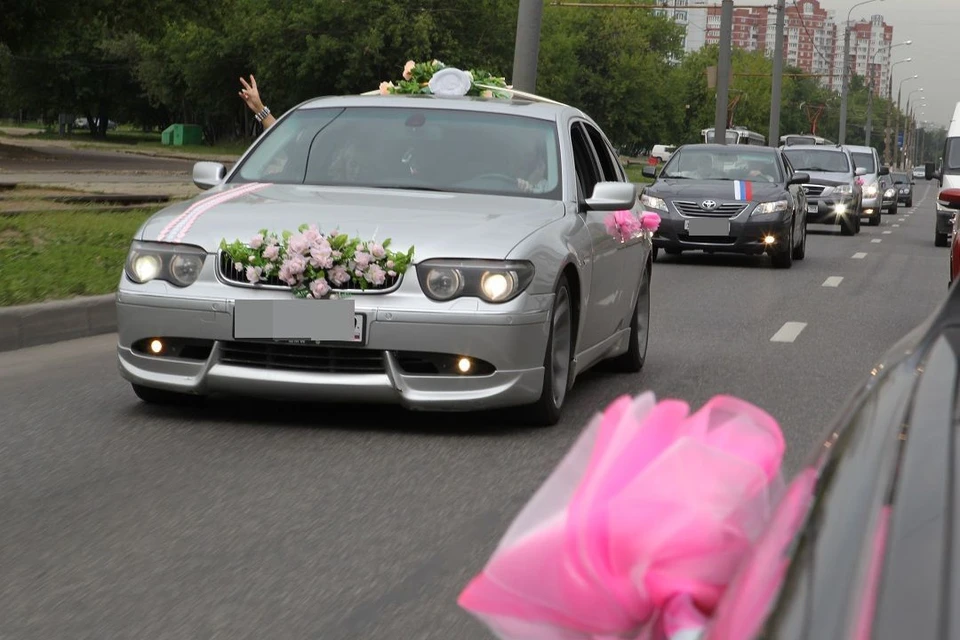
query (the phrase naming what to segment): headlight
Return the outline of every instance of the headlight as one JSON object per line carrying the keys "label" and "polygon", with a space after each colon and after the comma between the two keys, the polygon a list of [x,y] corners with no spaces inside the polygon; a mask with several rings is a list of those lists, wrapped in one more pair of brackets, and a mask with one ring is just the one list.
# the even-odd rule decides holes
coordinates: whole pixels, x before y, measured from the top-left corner
{"label": "headlight", "polygon": [[646,193],[641,196],[641,203],[647,208],[656,210],[667,211],[667,206],[664,200],[660,198],[647,195]]}
{"label": "headlight", "polygon": [[522,293],[533,279],[535,269],[532,263],[523,261],[471,260],[445,260],[427,260],[416,266],[419,281],[424,292],[429,298],[439,301],[446,301],[461,297],[478,297],[487,302],[494,303],[507,302]]}
{"label": "headlight", "polygon": [[890,198],[891,198],[897,195],[895,189],[890,188],[885,191],[885,197]]}
{"label": "headlight", "polygon": [[127,277],[140,285],[153,280],[162,280],[181,287],[189,286],[197,280],[207,254],[202,248],[190,245],[134,241],[129,251],[124,270]]}
{"label": "headlight", "polygon": [[788,201],[784,200],[777,201],[760,203],[754,210],[753,215],[759,215],[770,214],[785,211],[788,207]]}
{"label": "headlight", "polygon": [[834,192],[840,195],[853,195],[853,189],[852,185],[839,185],[834,188]]}
{"label": "headlight", "polygon": [[878,184],[871,184],[864,187],[863,191],[863,195],[869,198],[875,197],[878,192]]}

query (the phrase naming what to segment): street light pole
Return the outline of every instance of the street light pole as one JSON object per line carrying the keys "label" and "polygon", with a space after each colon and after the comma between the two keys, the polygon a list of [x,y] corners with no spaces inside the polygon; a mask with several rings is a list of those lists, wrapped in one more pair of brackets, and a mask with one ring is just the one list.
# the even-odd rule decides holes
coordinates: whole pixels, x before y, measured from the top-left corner
{"label": "street light pole", "polygon": [[907,158],[905,151],[906,151],[907,133],[906,129],[908,121],[908,116],[911,111],[910,101],[911,97],[914,93],[923,92],[924,88],[922,88],[911,91],[907,96],[906,109],[903,115],[903,145],[899,145],[897,167],[901,169]]}
{"label": "street light pole", "polygon": [[536,84],[542,15],[544,4],[543,0],[520,0],[519,4],[514,56],[512,85],[515,89],[531,93],[536,93]]}
{"label": "street light pole", "polygon": [[919,75],[915,75],[904,79],[899,83],[898,89],[897,112],[898,113],[896,125],[894,132],[894,139],[893,143],[894,147],[892,162],[894,166],[898,166],[900,161],[900,149],[902,145],[899,139],[901,118],[903,114],[901,107],[901,103],[902,85],[909,80],[917,79]]}
{"label": "street light pole", "polygon": [[864,0],[852,6],[848,14],[847,19],[844,25],[844,46],[842,74],[841,103],[841,108],[839,130],[839,144],[845,144],[847,124],[847,107],[848,103],[850,54],[850,17],[854,8],[870,3],[884,0]]}
{"label": "street light pole", "polygon": [[776,147],[779,141],[779,137],[782,91],[782,83],[784,59],[783,50],[785,14],[785,0],[778,0],[776,10],[776,20],[775,43],[773,63],[773,74],[771,92],[771,101],[768,144],[772,147]]}
{"label": "street light pole", "polygon": [[715,127],[714,142],[726,145],[726,139],[729,93],[732,59],[732,44],[733,0],[723,0],[721,7],[721,16],[719,50],[715,120]]}
{"label": "street light pole", "polygon": [[[867,117],[865,131],[865,145],[871,147],[873,112],[873,95],[877,88],[877,84],[872,73],[871,76],[871,83],[868,95],[867,112]],[[891,43],[886,49],[888,65],[890,53],[892,49],[900,46],[908,46],[912,44],[911,39],[895,45]],[[873,60],[875,64],[876,56],[885,51],[882,49],[874,54]],[[889,65],[887,73],[892,75],[892,65]],[[889,103],[888,105],[888,115],[889,113]],[[889,121],[886,126],[889,127]]]}

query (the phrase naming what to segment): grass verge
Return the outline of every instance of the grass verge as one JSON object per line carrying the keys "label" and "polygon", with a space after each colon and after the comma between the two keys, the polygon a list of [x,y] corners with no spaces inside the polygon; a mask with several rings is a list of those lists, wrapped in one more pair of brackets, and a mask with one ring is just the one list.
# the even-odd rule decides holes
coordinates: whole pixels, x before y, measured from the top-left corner
{"label": "grass verge", "polygon": [[10,306],[78,296],[107,294],[116,290],[133,234],[158,208],[144,208],[139,210],[118,212],[102,211],[50,211],[0,217],[0,306]]}

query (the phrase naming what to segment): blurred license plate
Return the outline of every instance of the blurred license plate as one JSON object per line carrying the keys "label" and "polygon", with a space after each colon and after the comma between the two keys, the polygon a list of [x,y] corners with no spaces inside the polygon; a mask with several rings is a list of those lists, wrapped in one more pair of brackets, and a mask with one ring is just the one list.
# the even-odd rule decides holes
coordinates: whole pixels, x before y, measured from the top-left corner
{"label": "blurred license plate", "polygon": [[817,213],[818,211],[818,203],[809,203],[808,201],[807,209],[809,213]]}
{"label": "blurred license plate", "polygon": [[337,342],[363,342],[365,337],[365,316],[355,312],[355,301],[342,299],[318,300],[294,299],[290,300],[236,300],[234,312],[234,338],[239,339],[268,339],[284,341]]}
{"label": "blurred license plate", "polygon": [[685,221],[685,229],[689,236],[728,236],[730,233],[730,222],[726,219],[690,219]]}

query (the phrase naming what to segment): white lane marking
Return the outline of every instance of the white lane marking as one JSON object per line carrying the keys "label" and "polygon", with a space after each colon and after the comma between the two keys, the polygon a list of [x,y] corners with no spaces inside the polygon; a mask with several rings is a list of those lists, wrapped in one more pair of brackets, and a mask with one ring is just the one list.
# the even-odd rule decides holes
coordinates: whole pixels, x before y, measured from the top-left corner
{"label": "white lane marking", "polygon": [[885,235],[893,234],[892,233],[892,231],[888,230],[881,232]]}
{"label": "white lane marking", "polygon": [[871,242],[874,243],[880,243],[883,241],[880,239],[872,239]]}
{"label": "white lane marking", "polygon": [[899,217],[898,222],[904,222],[904,218],[900,218]]}
{"label": "white lane marking", "polygon": [[900,225],[898,224],[893,224],[892,226],[896,228],[900,227]]}
{"label": "white lane marking", "polygon": [[824,281],[822,285],[824,287],[838,287],[842,281],[844,277],[835,276],[831,276]]}
{"label": "white lane marking", "polygon": [[868,253],[862,252],[857,252],[851,257],[854,259],[862,259],[866,257]]}
{"label": "white lane marking", "polygon": [[794,342],[807,325],[807,323],[799,322],[786,322],[773,336],[770,340],[772,342]]}

